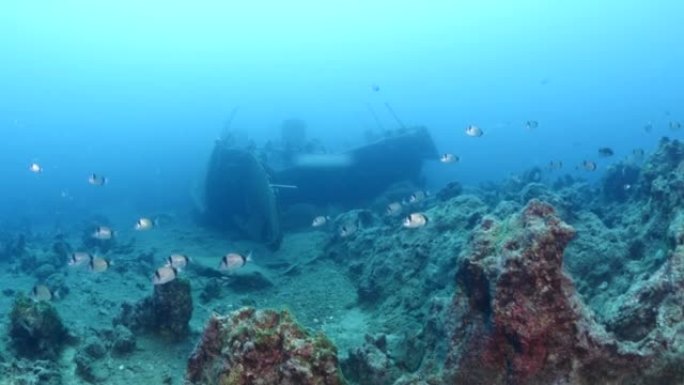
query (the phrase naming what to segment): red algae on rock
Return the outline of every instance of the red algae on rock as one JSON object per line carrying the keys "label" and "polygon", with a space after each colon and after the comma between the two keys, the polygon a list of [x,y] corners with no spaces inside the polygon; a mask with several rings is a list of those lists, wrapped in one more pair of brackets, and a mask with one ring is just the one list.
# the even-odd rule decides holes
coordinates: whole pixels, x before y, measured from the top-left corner
{"label": "red algae on rock", "polygon": [[272,385],[340,385],[344,384],[338,365],[336,348],[324,335],[311,336],[296,323],[287,311],[278,312],[271,310],[256,310],[252,308],[243,308],[225,316],[212,316],[208,322],[202,338],[189,359],[186,378],[188,384],[216,385],[245,385],[249,384]]}
{"label": "red algae on rock", "polygon": [[533,199],[521,212],[504,223],[491,218],[485,218],[481,227],[475,230],[469,251],[464,257],[458,273],[458,283],[463,293],[454,297],[451,312],[453,322],[449,352],[445,368],[445,383],[469,385],[525,384],[534,385],[561,384],[639,384],[664,383],[680,377],[676,372],[676,362],[667,363],[667,344],[655,335],[649,343],[636,345],[619,339],[608,333],[578,298],[571,280],[562,272],[562,258],[565,247],[575,234],[574,229],[559,219],[552,206]]}

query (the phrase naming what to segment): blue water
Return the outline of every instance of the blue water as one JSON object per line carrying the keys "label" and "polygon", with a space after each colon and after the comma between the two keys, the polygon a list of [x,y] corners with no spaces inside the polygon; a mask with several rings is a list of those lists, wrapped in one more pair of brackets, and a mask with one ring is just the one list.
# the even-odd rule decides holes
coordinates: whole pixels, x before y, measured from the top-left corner
{"label": "blue water", "polygon": [[[307,121],[310,136],[320,138],[332,150],[361,143],[364,130],[379,128],[370,110],[376,113],[383,129],[399,127],[384,105],[388,102],[405,124],[429,126],[439,150],[457,153],[463,161],[448,169],[437,163],[427,165],[428,185],[435,188],[453,179],[468,184],[499,178],[560,159],[570,173],[584,159],[597,159],[596,148],[610,145],[617,154],[612,160],[600,160],[596,178],[607,163],[628,155],[636,147],[651,149],[661,135],[680,136],[667,128],[669,121],[684,121],[681,92],[684,87],[684,51],[681,47],[683,3],[679,1],[425,1],[250,1],[61,1],[5,0],[0,5],[0,175],[2,179],[0,213],[6,220],[20,216],[51,222],[56,214],[65,216],[123,202],[147,210],[189,205],[189,191],[201,180],[210,149],[233,108],[239,108],[231,126],[246,130],[259,144],[278,136],[281,121],[294,117]],[[106,175],[112,183],[97,193],[85,182],[92,171]],[[482,138],[467,138],[462,131],[471,123],[486,131]],[[38,176],[27,171],[31,161],[38,161],[46,170]],[[530,132],[523,125],[528,120],[538,120],[540,127]],[[653,133],[643,131],[646,122],[653,122]]]}

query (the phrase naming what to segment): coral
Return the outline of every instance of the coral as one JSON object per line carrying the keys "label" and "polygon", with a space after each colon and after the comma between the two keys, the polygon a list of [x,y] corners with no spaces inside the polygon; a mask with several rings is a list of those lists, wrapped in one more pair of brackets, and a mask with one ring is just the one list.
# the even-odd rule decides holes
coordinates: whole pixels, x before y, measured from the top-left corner
{"label": "coral", "polygon": [[54,307],[48,302],[36,302],[21,293],[15,299],[10,316],[10,324],[8,333],[13,347],[18,356],[34,359],[51,359],[56,357],[68,339],[67,331]]}
{"label": "coral", "polygon": [[188,384],[217,385],[245,385],[249,384],[272,385],[336,385],[344,383],[339,373],[335,346],[322,335],[311,336],[298,326],[287,311],[278,312],[270,310],[258,311],[252,308],[243,308],[226,316],[214,316],[209,320],[202,337],[189,359],[186,378]]}
{"label": "coral", "polygon": [[[681,383],[684,379],[676,370],[676,365],[664,358],[676,352],[667,346],[667,339],[654,333],[652,340],[638,346],[613,337],[599,324],[578,298],[571,281],[562,271],[563,250],[575,234],[575,230],[558,218],[552,206],[533,199],[522,212],[508,220],[506,234],[499,233],[506,222],[485,218],[473,235],[469,251],[465,253],[457,276],[460,292],[454,296],[451,312],[452,320],[449,355],[445,367],[445,382],[452,384],[530,384],[608,384]],[[680,312],[674,315],[678,322],[682,321]],[[662,303],[654,299],[652,305]]]}

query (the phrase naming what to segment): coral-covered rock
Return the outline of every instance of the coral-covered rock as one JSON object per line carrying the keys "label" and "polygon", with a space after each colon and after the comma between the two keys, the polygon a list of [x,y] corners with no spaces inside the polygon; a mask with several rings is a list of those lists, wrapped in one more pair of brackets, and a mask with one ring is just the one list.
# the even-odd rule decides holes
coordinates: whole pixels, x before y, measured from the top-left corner
{"label": "coral-covered rock", "polygon": [[[617,301],[619,305],[611,308],[607,322],[607,328],[620,338],[629,341],[638,342],[640,346],[648,346],[655,347],[662,344],[666,349],[680,349],[684,344],[684,309],[682,305],[684,301],[684,247],[681,243],[669,256],[665,264],[655,273],[645,280],[636,282],[629,290],[619,296]],[[684,356],[680,352],[679,361],[681,367],[684,362]],[[680,372],[680,379],[684,379],[684,367]]]}
{"label": "coral-covered rock", "polygon": [[190,283],[185,279],[177,279],[163,285],[156,285],[152,296],[143,299],[135,304],[123,303],[121,312],[114,321],[114,325],[122,325],[135,332],[151,332],[173,341],[179,341],[187,337],[189,333],[189,322],[192,316],[193,306]]}
{"label": "coral-covered rock", "polygon": [[67,331],[54,307],[49,303],[44,301],[36,302],[24,295],[20,295],[15,299],[10,316],[9,335],[12,345],[18,356],[34,359],[52,359],[56,357],[68,339]]}
{"label": "coral-covered rock", "polygon": [[[533,199],[521,213],[504,222],[487,216],[473,235],[470,249],[465,255],[458,273],[458,284],[463,293],[455,295],[451,315],[456,322],[452,325],[450,350],[445,369],[447,383],[475,385],[518,384],[540,385],[555,384],[623,384],[682,383],[684,377],[676,369],[675,360],[665,359],[676,354],[675,348],[668,346],[667,339],[654,333],[651,341],[636,346],[630,342],[614,338],[598,323],[580,301],[569,278],[562,272],[562,260],[564,249],[575,233],[574,229],[560,220],[551,205]],[[644,320],[640,312],[634,312],[638,323]],[[664,300],[656,297],[651,304],[657,306]],[[681,321],[681,312],[669,315]],[[645,332],[637,330],[635,337],[640,339]]]}
{"label": "coral-covered rock", "polygon": [[226,316],[214,316],[209,320],[201,340],[195,349],[188,363],[186,379],[188,384],[217,385],[245,385],[249,384],[272,385],[333,385],[344,384],[338,368],[336,349],[328,339],[321,335],[315,337],[311,336],[296,324],[287,311],[279,312],[268,310],[258,311],[252,308],[243,308]]}
{"label": "coral-covered rock", "polygon": [[185,279],[177,279],[163,285],[155,285],[152,300],[152,306],[154,310],[154,323],[157,332],[166,337],[172,340],[183,340],[189,333],[189,322],[191,318],[193,310],[193,303],[191,292],[190,282]]}
{"label": "coral-covered rock", "polygon": [[628,257],[629,246],[622,241],[623,235],[619,229],[612,229],[607,227],[596,214],[588,211],[581,211],[576,214],[575,228],[579,234],[570,244],[566,250],[565,267],[574,279],[577,288],[594,311],[602,313],[603,304],[618,293],[624,292],[632,284],[632,280],[620,279],[627,269],[625,261]]}
{"label": "coral-covered rock", "polygon": [[638,191],[641,196],[650,196],[653,200],[654,207],[664,209],[684,203],[684,199],[680,193],[684,187],[684,144],[676,140],[671,140],[667,138],[663,138],[660,143],[658,149],[648,160],[643,166],[638,186]]}

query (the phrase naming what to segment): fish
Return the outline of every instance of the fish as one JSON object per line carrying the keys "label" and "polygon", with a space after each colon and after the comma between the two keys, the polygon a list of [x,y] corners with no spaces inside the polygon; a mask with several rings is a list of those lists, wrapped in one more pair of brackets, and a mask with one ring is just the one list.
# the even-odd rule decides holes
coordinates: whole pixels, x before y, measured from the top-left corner
{"label": "fish", "polygon": [[183,254],[172,254],[167,258],[166,262],[166,266],[172,267],[180,271],[186,267],[190,261],[190,258]]}
{"label": "fish", "polygon": [[563,166],[563,162],[561,161],[550,161],[548,165],[548,168],[552,170],[558,170],[562,168]]}
{"label": "fish", "polygon": [[380,90],[380,89],[379,85],[376,84],[372,84],[371,86],[371,90],[375,92],[379,92]]}
{"label": "fish", "polygon": [[393,202],[388,204],[385,210],[385,214],[389,216],[395,216],[402,212],[403,207],[401,203],[399,202]]}
{"label": "fish", "polygon": [[86,263],[89,263],[90,261],[93,257],[90,253],[84,252],[76,252],[72,253],[68,260],[68,266],[75,267],[80,266]]}
{"label": "fish", "polygon": [[40,302],[49,302],[54,298],[58,298],[57,293],[52,291],[50,288],[42,284],[40,284],[33,287],[31,291],[31,296],[35,301]]}
{"label": "fish", "polygon": [[466,135],[470,136],[471,137],[480,137],[484,134],[483,130],[478,127],[474,125],[469,125],[465,130]]}
{"label": "fish", "polygon": [[312,227],[317,228],[315,227],[320,227],[325,225],[330,221],[330,217],[328,216],[318,216],[314,218],[312,222]]}
{"label": "fish", "polygon": [[538,121],[534,120],[528,120],[526,123],[526,127],[528,130],[532,130],[537,128],[539,125]]}
{"label": "fish", "polygon": [[440,162],[447,164],[458,162],[460,159],[459,157],[451,153],[444,153],[440,158]]}
{"label": "fish", "polygon": [[429,192],[421,190],[415,192],[409,196],[408,201],[410,203],[418,203],[424,200],[429,196]]}
{"label": "fish", "polygon": [[669,124],[669,128],[672,130],[678,130],[682,128],[682,124],[680,122],[676,121],[670,121]]}
{"label": "fish", "polygon": [[92,258],[91,257],[89,265],[90,269],[90,270],[97,273],[101,273],[107,271],[112,264],[111,262],[101,257],[96,256]]}
{"label": "fish", "polygon": [[423,227],[428,223],[428,219],[426,215],[422,213],[412,213],[405,217],[403,223],[403,227],[413,229]]}
{"label": "fish", "polygon": [[222,258],[219,266],[219,270],[226,270],[231,272],[243,267],[246,263],[252,260],[251,256],[252,254],[251,252],[246,256],[236,253],[230,253],[226,255]]}
{"label": "fish", "polygon": [[358,228],[355,224],[351,223],[348,223],[341,226],[340,227],[338,233],[341,238],[346,238],[352,235],[356,232]]}
{"label": "fish", "polygon": [[152,279],[154,285],[162,285],[172,281],[178,276],[179,271],[174,267],[169,265],[158,268],[155,272]]}
{"label": "fish", "polygon": [[598,152],[599,156],[604,157],[610,157],[614,155],[614,151],[611,148],[607,147],[602,147],[598,149]]}
{"label": "fish", "polygon": [[88,179],[88,183],[95,186],[101,186],[105,185],[108,181],[109,180],[105,177],[94,173],[90,175]]}
{"label": "fish", "polygon": [[91,235],[92,238],[103,241],[112,239],[113,235],[113,231],[109,227],[103,226],[98,226],[95,230]]}
{"label": "fish", "polygon": [[151,229],[156,226],[156,221],[154,221],[150,219],[145,217],[140,217],[136,222],[134,226],[134,229],[138,231],[146,231]]}
{"label": "fish", "polygon": [[43,168],[38,163],[34,162],[30,164],[29,169],[32,173],[34,173],[38,174],[43,172]]}
{"label": "fish", "polygon": [[597,169],[597,165],[596,163],[592,161],[585,160],[581,163],[580,167],[586,170],[587,171],[594,171]]}

